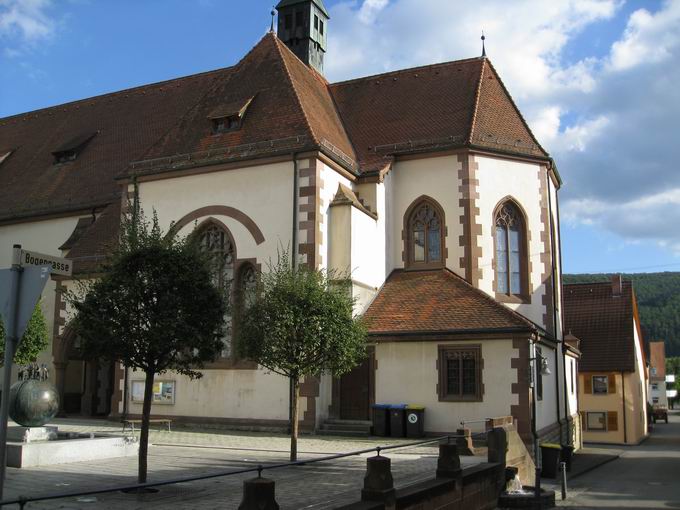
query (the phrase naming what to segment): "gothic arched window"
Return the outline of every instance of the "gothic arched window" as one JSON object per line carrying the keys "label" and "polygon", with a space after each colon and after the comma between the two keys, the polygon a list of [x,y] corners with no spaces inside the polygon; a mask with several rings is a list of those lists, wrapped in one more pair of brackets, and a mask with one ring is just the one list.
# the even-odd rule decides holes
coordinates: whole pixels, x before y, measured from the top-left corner
{"label": "gothic arched window", "polygon": [[413,266],[432,265],[444,265],[444,222],[441,209],[428,200],[423,200],[414,206],[408,214],[407,225],[408,237],[407,235],[408,264]]}
{"label": "gothic arched window", "polygon": [[[213,283],[227,298],[230,304],[232,301],[234,275],[234,264],[236,257],[235,247],[229,232],[224,228],[210,221],[207,225],[198,232],[199,244],[202,251],[208,254],[210,261]],[[229,306],[225,317],[225,325],[223,341],[224,346],[221,354],[221,358],[230,358],[232,353],[232,325],[231,306]]]}
{"label": "gothic arched window", "polygon": [[256,298],[257,286],[257,271],[253,265],[250,262],[243,264],[239,272],[239,305],[241,312],[249,308],[254,302]]}
{"label": "gothic arched window", "polygon": [[518,207],[510,201],[506,201],[497,209],[494,220],[495,226],[495,270],[496,292],[500,294],[511,295],[526,295],[527,283],[526,244],[526,228],[523,216]]}

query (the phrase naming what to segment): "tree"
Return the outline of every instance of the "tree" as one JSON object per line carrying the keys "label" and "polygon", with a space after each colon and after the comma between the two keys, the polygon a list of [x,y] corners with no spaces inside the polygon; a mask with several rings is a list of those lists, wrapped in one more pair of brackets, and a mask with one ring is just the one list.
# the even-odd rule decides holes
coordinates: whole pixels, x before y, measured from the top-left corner
{"label": "tree", "polygon": [[366,356],[365,340],[366,332],[363,322],[353,317],[354,300],[348,291],[349,280],[345,278],[338,280],[328,272],[311,269],[304,265],[294,268],[285,252],[261,277],[257,294],[248,308],[242,311],[238,331],[238,348],[241,356],[254,360],[272,372],[289,378],[292,388],[291,403],[292,411],[290,419],[291,441],[290,460],[297,460],[298,417],[300,382],[304,376],[316,376],[327,370],[336,377],[351,370]]}
{"label": "tree", "polygon": [[[14,363],[18,365],[24,365],[35,362],[40,352],[47,348],[49,343],[47,326],[46,321],[41,308],[41,304],[39,301],[35,307],[30,318],[19,347],[14,357]],[[0,367],[4,362],[5,336],[4,324],[0,317]]]}
{"label": "tree", "polygon": [[76,312],[72,323],[75,332],[80,338],[85,352],[92,356],[119,361],[127,367],[145,372],[145,385],[140,438],[138,483],[146,483],[149,421],[153,392],[154,376],[171,369],[194,379],[203,376],[198,371],[206,361],[214,360],[223,347],[222,338],[226,309],[226,300],[213,284],[210,262],[201,252],[195,238],[179,239],[174,234],[162,234],[155,213],[151,227],[145,220],[142,213],[133,209],[132,216],[123,218],[120,245],[105,267],[103,276],[85,289],[85,296],[81,301],[74,295],[69,296]]}

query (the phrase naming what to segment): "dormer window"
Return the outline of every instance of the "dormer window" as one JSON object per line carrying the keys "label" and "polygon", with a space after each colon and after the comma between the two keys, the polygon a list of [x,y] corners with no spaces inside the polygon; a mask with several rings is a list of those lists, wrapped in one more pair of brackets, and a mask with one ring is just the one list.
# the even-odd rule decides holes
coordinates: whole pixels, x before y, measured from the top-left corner
{"label": "dormer window", "polygon": [[254,98],[254,96],[244,101],[240,101],[228,103],[220,106],[211,112],[208,117],[211,120],[213,132],[217,134],[233,131],[240,129],[247,110]]}
{"label": "dormer window", "polygon": [[76,160],[80,153],[84,150],[87,145],[97,133],[93,133],[82,134],[73,138],[52,152],[54,159],[54,164],[64,164]]}

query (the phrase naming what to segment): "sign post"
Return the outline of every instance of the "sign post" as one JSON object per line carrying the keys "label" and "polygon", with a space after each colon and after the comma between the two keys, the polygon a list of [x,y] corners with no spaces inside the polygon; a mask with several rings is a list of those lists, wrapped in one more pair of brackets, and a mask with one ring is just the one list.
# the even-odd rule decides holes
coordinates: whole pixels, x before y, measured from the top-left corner
{"label": "sign post", "polygon": [[0,313],[5,325],[5,340],[2,394],[0,405],[0,498],[2,500],[6,469],[6,446],[12,366],[14,357],[34,309],[51,272],[58,274],[70,275],[72,270],[72,261],[22,250],[20,245],[14,245],[11,268],[7,270],[0,270]]}

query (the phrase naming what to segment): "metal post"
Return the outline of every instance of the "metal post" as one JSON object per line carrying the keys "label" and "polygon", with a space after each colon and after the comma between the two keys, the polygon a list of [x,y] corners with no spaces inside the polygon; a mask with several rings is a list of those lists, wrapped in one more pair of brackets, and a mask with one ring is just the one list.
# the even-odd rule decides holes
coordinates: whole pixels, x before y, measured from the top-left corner
{"label": "metal post", "polygon": [[3,493],[6,470],[6,447],[11,379],[11,375],[14,355],[18,341],[16,337],[17,313],[19,299],[19,295],[21,272],[20,260],[21,254],[21,245],[14,245],[13,250],[10,286],[10,303],[9,314],[7,318],[3,373],[3,377],[2,396],[0,408],[0,499],[3,499]]}
{"label": "metal post", "polygon": [[561,499],[564,500],[567,498],[567,472],[566,465],[565,461],[560,463],[561,479]]}

